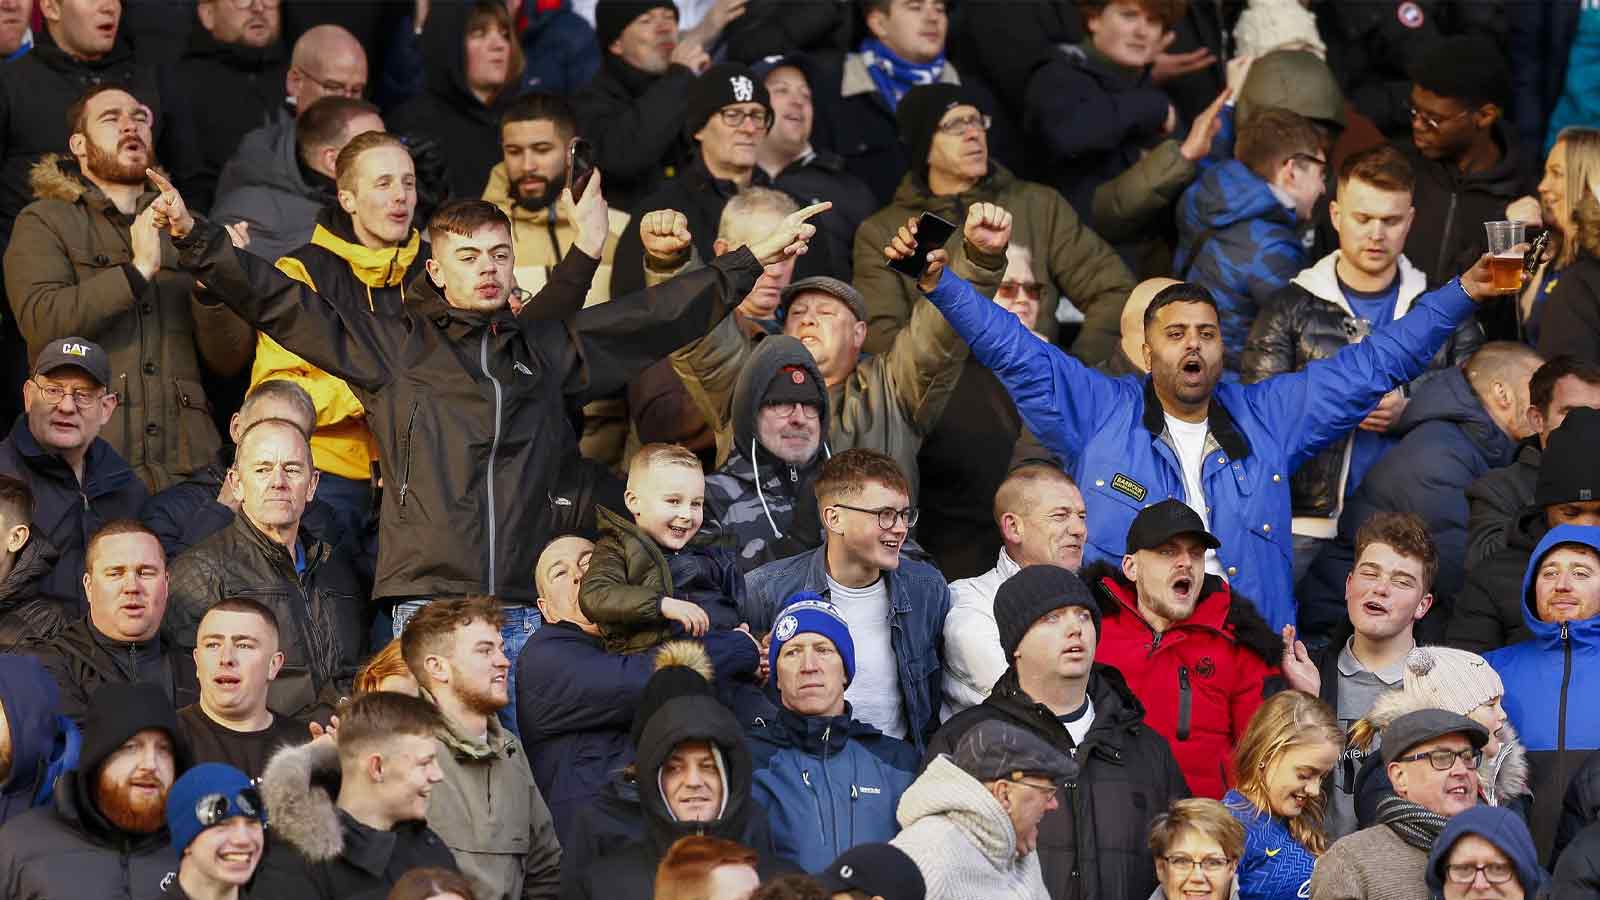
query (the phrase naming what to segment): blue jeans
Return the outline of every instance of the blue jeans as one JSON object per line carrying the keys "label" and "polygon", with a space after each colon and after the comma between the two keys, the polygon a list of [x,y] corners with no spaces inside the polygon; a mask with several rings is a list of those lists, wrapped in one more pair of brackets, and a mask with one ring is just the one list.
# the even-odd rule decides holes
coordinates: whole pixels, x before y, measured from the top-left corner
{"label": "blue jeans", "polygon": [[[502,725],[520,738],[517,722],[517,695],[516,691],[517,661],[530,636],[543,625],[542,617],[536,605],[503,604],[501,608],[504,618],[502,629],[503,651],[510,663],[507,686],[510,702],[497,713]],[[409,619],[429,601],[423,600],[408,600],[397,604],[392,611],[394,636],[399,637]]]}

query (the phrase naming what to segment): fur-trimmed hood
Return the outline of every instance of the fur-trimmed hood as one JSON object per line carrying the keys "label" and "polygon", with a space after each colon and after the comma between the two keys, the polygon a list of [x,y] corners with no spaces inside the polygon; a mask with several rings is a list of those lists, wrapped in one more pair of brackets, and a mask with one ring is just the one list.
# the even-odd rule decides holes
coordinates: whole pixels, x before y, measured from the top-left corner
{"label": "fur-trimmed hood", "polygon": [[701,642],[690,640],[675,640],[662,644],[656,652],[654,659],[654,670],[658,671],[671,667],[682,667],[690,669],[703,677],[708,684],[715,683],[715,670],[710,656]]}
{"label": "fur-trimmed hood", "polygon": [[[1267,665],[1275,667],[1281,663],[1283,648],[1281,637],[1272,630],[1250,599],[1235,591],[1218,576],[1207,574],[1202,584],[1194,621],[1213,628],[1261,658]],[[1100,560],[1085,565],[1080,571],[1080,576],[1097,600],[1103,618],[1113,618],[1121,615],[1137,601],[1134,585],[1124,576],[1119,567],[1105,560]],[[1220,593],[1228,606],[1220,621],[1202,621],[1207,610],[1201,609]]]}
{"label": "fur-trimmed hood", "polygon": [[339,773],[339,761],[337,747],[327,740],[316,740],[301,746],[284,748],[270,758],[263,772],[260,788],[267,809],[272,830],[314,864],[336,859],[343,851],[343,830],[335,803]]}
{"label": "fur-trimmed hood", "polygon": [[[64,154],[46,153],[29,169],[29,184],[35,198],[41,200],[58,200],[69,204],[76,203],[87,193],[91,191],[97,196],[103,197],[98,190],[86,181],[76,160]],[[139,203],[141,210],[156,194],[147,182],[146,190]],[[156,166],[155,170],[166,174],[162,167]]]}
{"label": "fur-trimmed hood", "polygon": [[[1495,805],[1504,806],[1509,799],[1530,795],[1529,771],[1526,750],[1519,740],[1513,725],[1508,721],[1501,732],[1502,745],[1500,753],[1492,760],[1485,759],[1479,771],[1483,793]],[[1391,690],[1381,694],[1365,718],[1378,732],[1402,715],[1426,708],[1426,702],[1416,695],[1402,690]]]}

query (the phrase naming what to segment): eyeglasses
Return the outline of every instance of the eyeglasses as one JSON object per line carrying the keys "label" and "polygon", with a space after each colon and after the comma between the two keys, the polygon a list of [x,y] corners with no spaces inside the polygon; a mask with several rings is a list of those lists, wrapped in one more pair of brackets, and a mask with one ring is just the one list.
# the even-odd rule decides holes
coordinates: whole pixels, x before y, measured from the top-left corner
{"label": "eyeglasses", "polygon": [[58,406],[64,397],[70,393],[77,408],[81,410],[87,410],[92,408],[106,395],[106,391],[94,392],[75,389],[70,391],[58,385],[33,380],[32,384],[40,393],[47,404],[51,406]]}
{"label": "eyeglasses", "polygon": [[1322,158],[1303,153],[1296,153],[1291,155],[1291,159],[1296,161],[1313,164],[1321,168],[1325,169],[1327,165],[1327,160]]}
{"label": "eyeglasses", "polygon": [[1036,300],[1041,299],[1044,289],[1044,284],[1039,282],[1026,282],[1004,281],[999,285],[998,293],[1002,295],[1014,296],[1020,294],[1025,296],[1029,299]]}
{"label": "eyeglasses", "polygon": [[364,94],[365,84],[348,85],[339,81],[321,79],[303,68],[297,66],[292,69],[298,72],[305,78],[316,84],[325,92],[331,95],[337,95],[352,98],[359,98]]}
{"label": "eyeglasses", "polygon": [[204,827],[210,827],[230,818],[228,814],[231,808],[236,808],[238,812],[263,822],[265,821],[265,809],[257,789],[253,786],[243,789],[230,800],[225,794],[208,794],[203,796],[196,802],[195,815],[198,822]]}
{"label": "eyeglasses", "polygon": [[976,127],[985,132],[991,129],[992,117],[988,115],[971,115],[941,123],[937,127],[939,132],[947,135],[958,136],[965,134],[971,127]]}
{"label": "eyeglasses", "polygon": [[725,126],[734,129],[742,127],[747,120],[755,120],[757,126],[763,130],[769,130],[773,122],[772,113],[764,108],[756,110],[727,107],[718,111],[719,118]]}
{"label": "eyeglasses", "polygon": [[1473,110],[1467,109],[1452,115],[1439,118],[1422,112],[1412,106],[1408,106],[1408,113],[1411,123],[1416,126],[1420,126],[1426,130],[1435,131],[1439,129],[1445,124],[1470,114]]}
{"label": "eyeglasses", "polygon": [[1512,864],[1496,862],[1481,865],[1467,864],[1448,864],[1445,868],[1448,881],[1459,884],[1471,884],[1479,873],[1483,873],[1486,881],[1492,884],[1504,883],[1510,880],[1515,873]]}
{"label": "eyeglasses", "polygon": [[1048,795],[1053,795],[1058,791],[1058,787],[1055,783],[1039,784],[1024,780],[1019,777],[1014,777],[1006,780],[1006,783],[1014,785],[1027,787],[1039,791]]}
{"label": "eyeglasses", "polygon": [[1228,858],[1217,856],[1209,856],[1198,860],[1188,856],[1174,853],[1163,858],[1169,868],[1180,877],[1186,877],[1191,874],[1196,865],[1200,867],[1203,873],[1208,876],[1215,876],[1223,874],[1234,861]]}
{"label": "eyeglasses", "polygon": [[897,509],[886,507],[879,509],[869,509],[856,507],[843,504],[832,504],[837,507],[858,512],[875,515],[880,529],[887,531],[895,527],[896,521],[904,521],[907,528],[915,527],[919,517],[919,509],[913,506],[902,509]]}
{"label": "eyeglasses", "polygon": [[1445,749],[1436,750],[1399,757],[1394,761],[1399,762],[1407,762],[1427,759],[1434,770],[1441,771],[1450,771],[1458,759],[1471,771],[1479,768],[1482,756],[1481,750],[1473,749],[1457,751]]}
{"label": "eyeglasses", "polygon": [[788,418],[795,414],[796,410],[807,420],[817,420],[820,415],[820,409],[815,405],[796,402],[789,403],[778,403],[768,404],[763,408],[773,411],[779,418]]}

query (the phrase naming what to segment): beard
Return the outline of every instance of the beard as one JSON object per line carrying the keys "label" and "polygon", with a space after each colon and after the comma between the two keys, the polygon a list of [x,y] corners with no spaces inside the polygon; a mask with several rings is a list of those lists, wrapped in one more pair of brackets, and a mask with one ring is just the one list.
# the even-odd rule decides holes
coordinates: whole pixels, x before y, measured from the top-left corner
{"label": "beard", "polygon": [[96,800],[101,812],[112,825],[124,832],[134,834],[151,834],[163,828],[167,788],[163,786],[156,797],[134,796],[132,782],[114,782],[102,771],[96,789]]}
{"label": "beard", "polygon": [[491,688],[486,687],[482,689],[462,685],[456,689],[458,700],[472,713],[480,715],[493,715],[497,713],[508,704],[508,699],[501,699],[495,696]]}
{"label": "beard", "polygon": [[[561,197],[564,184],[560,184],[555,180],[537,176],[532,177],[543,184],[543,192],[537,195],[523,194],[521,182],[513,183],[511,189],[515,197],[516,205],[528,212],[536,213],[552,207]],[[559,181],[564,182],[565,178],[564,173]]]}
{"label": "beard", "polygon": [[120,161],[117,145],[109,153],[92,140],[87,142],[87,152],[86,167],[89,174],[103,181],[121,185],[142,185],[146,179],[145,168],[155,166],[148,147],[140,141],[145,150],[146,158],[144,164],[127,164]]}

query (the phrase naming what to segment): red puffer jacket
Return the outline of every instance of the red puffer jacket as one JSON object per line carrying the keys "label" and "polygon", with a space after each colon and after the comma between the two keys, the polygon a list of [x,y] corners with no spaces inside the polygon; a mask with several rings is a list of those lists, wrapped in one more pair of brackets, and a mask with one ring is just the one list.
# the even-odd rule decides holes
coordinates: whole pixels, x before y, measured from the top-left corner
{"label": "red puffer jacket", "polygon": [[1097,595],[1103,618],[1095,660],[1118,668],[1146,710],[1145,722],[1166,737],[1194,796],[1219,799],[1236,781],[1232,766],[1232,750],[1264,698],[1286,687],[1280,669],[1281,641],[1246,598],[1231,593],[1226,582],[1208,574],[1202,588],[1202,598],[1191,617],[1159,634],[1139,615],[1135,587],[1118,570],[1103,562],[1086,567],[1083,577]]}

